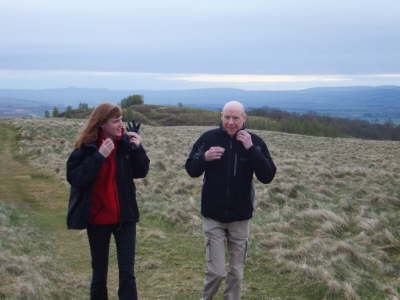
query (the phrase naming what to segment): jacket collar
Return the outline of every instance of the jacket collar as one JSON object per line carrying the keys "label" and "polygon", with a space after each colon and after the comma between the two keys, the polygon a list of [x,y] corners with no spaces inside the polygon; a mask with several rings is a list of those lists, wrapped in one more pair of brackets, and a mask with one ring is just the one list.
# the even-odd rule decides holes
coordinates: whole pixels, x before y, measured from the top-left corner
{"label": "jacket collar", "polygon": [[[100,141],[100,144],[103,139],[104,139],[101,135],[101,131],[100,133],[97,140],[95,141],[90,142],[82,144],[81,148],[82,147],[89,148],[98,148],[98,146],[97,146]],[[122,140],[125,134],[125,130],[123,127],[121,131],[121,136],[117,136],[115,140],[118,143]]]}
{"label": "jacket collar", "polygon": [[[106,138],[103,134],[103,132],[100,127],[98,138],[96,142],[94,142],[98,144],[97,145],[101,144]],[[117,144],[121,141],[125,133],[125,129],[123,128],[121,128],[121,135],[114,138],[114,142]]]}
{"label": "jacket collar", "polygon": [[225,135],[230,138],[236,139],[236,136],[239,131],[242,130],[246,129],[246,124],[244,123],[241,129],[238,130],[231,138],[230,134],[229,136],[225,129],[222,125],[222,122],[220,122],[219,126],[219,130]]}

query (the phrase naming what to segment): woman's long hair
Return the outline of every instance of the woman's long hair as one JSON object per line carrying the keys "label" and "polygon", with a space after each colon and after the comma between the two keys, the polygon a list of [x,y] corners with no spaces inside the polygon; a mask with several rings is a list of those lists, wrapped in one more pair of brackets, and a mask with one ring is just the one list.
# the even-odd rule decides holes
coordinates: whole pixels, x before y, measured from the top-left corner
{"label": "woman's long hair", "polygon": [[109,103],[102,103],[95,108],[90,115],[88,119],[75,144],[75,148],[81,148],[82,144],[89,143],[97,141],[101,128],[100,126],[106,123],[109,119],[113,118],[117,118],[122,116],[122,111],[120,107],[116,105]]}

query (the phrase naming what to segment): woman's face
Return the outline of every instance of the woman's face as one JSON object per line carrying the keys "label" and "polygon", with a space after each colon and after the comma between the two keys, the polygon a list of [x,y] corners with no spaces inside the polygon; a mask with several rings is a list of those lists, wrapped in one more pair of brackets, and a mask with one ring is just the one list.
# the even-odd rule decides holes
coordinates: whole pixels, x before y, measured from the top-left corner
{"label": "woman's face", "polygon": [[122,115],[121,117],[111,118],[104,124],[101,127],[103,131],[103,134],[107,137],[113,138],[119,136],[121,136],[122,132],[123,124],[122,119]]}

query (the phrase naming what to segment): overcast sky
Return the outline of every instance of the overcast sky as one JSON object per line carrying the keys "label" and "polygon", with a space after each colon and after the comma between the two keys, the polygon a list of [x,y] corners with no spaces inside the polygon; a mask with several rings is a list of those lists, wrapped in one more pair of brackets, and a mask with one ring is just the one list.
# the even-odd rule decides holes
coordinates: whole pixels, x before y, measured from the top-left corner
{"label": "overcast sky", "polygon": [[372,85],[400,84],[400,0],[273,0],[220,0],[216,1],[150,0],[143,1],[127,0],[59,0],[0,0],[0,88],[46,88],[76,86],[81,87],[100,87],[120,89],[149,89],[219,87],[235,87],[247,89],[293,89],[320,86]]}

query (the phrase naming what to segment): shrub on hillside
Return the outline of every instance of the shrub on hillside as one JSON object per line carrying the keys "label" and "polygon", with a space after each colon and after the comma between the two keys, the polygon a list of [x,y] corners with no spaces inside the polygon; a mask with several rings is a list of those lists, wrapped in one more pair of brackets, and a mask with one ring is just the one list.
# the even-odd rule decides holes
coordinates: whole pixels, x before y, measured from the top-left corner
{"label": "shrub on hillside", "polygon": [[127,108],[133,105],[137,105],[144,104],[143,96],[141,95],[135,94],[122,99],[120,105],[123,108]]}

